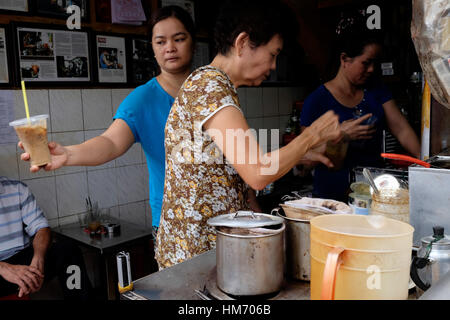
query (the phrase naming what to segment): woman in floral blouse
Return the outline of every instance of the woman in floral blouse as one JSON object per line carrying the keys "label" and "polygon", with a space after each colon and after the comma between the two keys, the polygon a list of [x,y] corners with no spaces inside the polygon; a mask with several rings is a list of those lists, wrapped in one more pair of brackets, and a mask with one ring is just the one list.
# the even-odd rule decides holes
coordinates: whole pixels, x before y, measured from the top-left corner
{"label": "woman in floral blouse", "polygon": [[297,164],[303,161],[320,161],[329,166],[333,164],[316,150],[327,141],[340,138],[338,117],[331,112],[321,117],[299,136],[283,148],[267,153],[262,152],[250,130],[241,109],[236,89],[240,86],[259,86],[276,66],[276,58],[282,48],[285,35],[285,19],[281,5],[275,1],[243,0],[235,7],[231,2],[223,7],[216,23],[215,38],[218,53],[211,64],[195,70],[186,80],[181,88],[168,117],[165,130],[166,172],[161,222],[157,237],[156,258],[161,269],[184,261],[215,247],[216,235],[214,229],[207,225],[207,220],[212,217],[248,208],[246,198],[249,187],[258,190],[281,177]]}

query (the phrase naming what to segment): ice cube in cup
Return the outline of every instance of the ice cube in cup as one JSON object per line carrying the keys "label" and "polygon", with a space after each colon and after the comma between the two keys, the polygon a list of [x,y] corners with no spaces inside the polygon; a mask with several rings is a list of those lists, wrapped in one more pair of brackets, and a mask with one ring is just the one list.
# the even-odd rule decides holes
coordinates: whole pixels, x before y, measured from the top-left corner
{"label": "ice cube in cup", "polygon": [[44,166],[51,162],[50,152],[48,147],[47,130],[47,123],[48,115],[39,115],[17,120],[9,123],[10,126],[14,127],[15,131],[23,145],[25,152],[30,153],[30,161],[31,165]]}

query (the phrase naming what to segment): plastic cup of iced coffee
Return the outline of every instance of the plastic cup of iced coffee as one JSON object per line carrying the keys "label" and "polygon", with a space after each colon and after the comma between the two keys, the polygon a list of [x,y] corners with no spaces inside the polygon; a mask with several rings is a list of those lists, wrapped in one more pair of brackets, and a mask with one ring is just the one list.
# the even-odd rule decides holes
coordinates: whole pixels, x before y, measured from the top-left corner
{"label": "plastic cup of iced coffee", "polygon": [[9,123],[15,130],[19,138],[23,145],[25,152],[30,153],[30,162],[32,166],[44,166],[51,162],[51,158],[48,146],[47,131],[47,123],[48,115],[39,115],[17,120]]}

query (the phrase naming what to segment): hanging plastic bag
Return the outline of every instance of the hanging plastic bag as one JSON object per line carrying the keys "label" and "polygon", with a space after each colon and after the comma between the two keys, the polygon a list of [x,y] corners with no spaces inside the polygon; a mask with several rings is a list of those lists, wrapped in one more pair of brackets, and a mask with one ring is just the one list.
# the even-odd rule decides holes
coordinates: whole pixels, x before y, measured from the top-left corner
{"label": "hanging plastic bag", "polygon": [[450,109],[450,0],[413,0],[413,4],[411,30],[411,35],[420,63],[433,96],[439,103]]}

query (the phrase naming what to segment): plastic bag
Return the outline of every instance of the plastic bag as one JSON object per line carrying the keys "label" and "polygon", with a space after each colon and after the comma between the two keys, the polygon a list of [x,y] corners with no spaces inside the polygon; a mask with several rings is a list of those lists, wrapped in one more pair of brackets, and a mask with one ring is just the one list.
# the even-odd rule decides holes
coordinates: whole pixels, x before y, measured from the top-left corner
{"label": "plastic bag", "polygon": [[412,38],[422,69],[429,84],[432,95],[439,103],[450,109],[450,0],[413,0],[412,14],[411,33]]}

